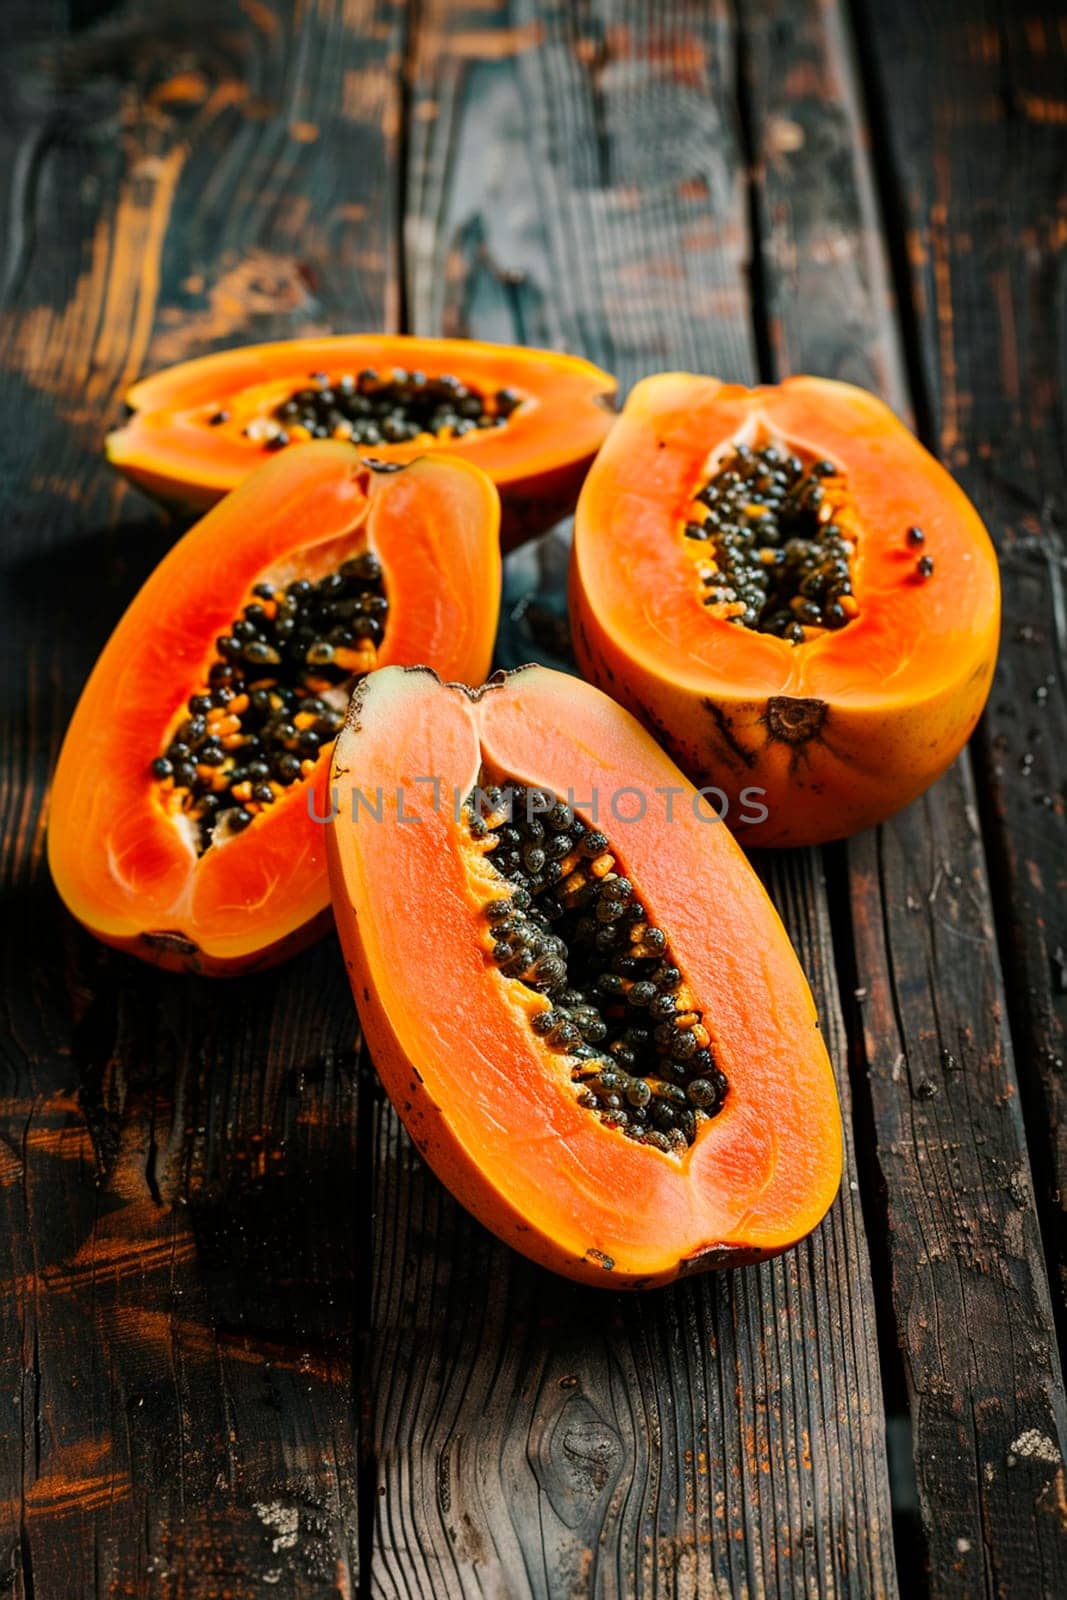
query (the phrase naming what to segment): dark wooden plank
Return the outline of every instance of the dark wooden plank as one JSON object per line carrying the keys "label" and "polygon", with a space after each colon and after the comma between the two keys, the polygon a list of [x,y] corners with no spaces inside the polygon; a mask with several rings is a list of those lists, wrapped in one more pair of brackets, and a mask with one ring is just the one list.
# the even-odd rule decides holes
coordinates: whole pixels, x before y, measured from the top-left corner
{"label": "dark wooden plank", "polygon": [[923,382],[928,396],[932,436],[987,520],[1000,552],[1004,600],[1003,641],[998,675],[976,750],[982,819],[1002,895],[998,919],[1011,982],[1009,998],[1061,1306],[1067,1303],[1067,963],[1067,827],[1065,823],[1067,724],[1064,564],[1065,391],[1067,363],[1063,299],[1064,171],[1067,166],[1067,35],[1062,6],[989,4],[978,15],[958,2],[934,9],[871,10],[871,43],[878,55],[877,90],[894,108],[888,140],[917,306]]}
{"label": "dark wooden plank", "polygon": [[741,9],[743,81],[753,163],[761,275],[773,377],[806,370],[864,386],[880,394],[901,415],[910,416],[911,406],[871,157],[862,88],[854,62],[846,9],[836,1],[820,7],[807,0],[771,0]]}
{"label": "dark wooden plank", "polygon": [[[877,1163],[884,1190],[893,1304],[911,1411],[916,1472],[933,1592],[940,1594],[1055,1594],[1067,1591],[1067,1546],[1061,1497],[1064,1400],[993,925],[993,909],[967,757],[920,802],[848,847],[862,1031]],[[868,382],[900,410],[907,407],[879,237],[872,176],[843,20],[836,8],[778,0],[745,12],[750,92],[760,160],[765,269],[777,313],[773,340],[782,370],[814,370]],[[893,7],[895,53],[884,54],[890,127],[908,139],[909,185],[944,183],[948,209],[936,225],[960,244],[963,277],[1001,271],[987,256],[977,216],[954,213],[941,149],[926,137],[929,116],[951,134],[955,160],[966,154],[978,195],[1011,190],[1018,150],[993,174],[970,139],[972,124],[952,113],[960,95],[984,121],[989,103],[970,68],[966,5],[950,20],[945,8]],[[1019,441],[1004,433],[975,435],[970,446],[941,434],[949,466],[965,469],[969,450],[988,458],[989,476],[1015,471]],[[961,336],[957,354],[976,408],[1001,391],[995,372]],[[932,78],[910,76],[936,53],[944,64]],[[1055,167],[1045,167],[1045,200],[1052,205]],[[1000,350],[1011,352],[1011,330],[1003,329]]]}
{"label": "dark wooden plank", "polygon": [[[872,1299],[852,1156],[841,1201],[814,1238],[776,1263],[635,1298],[576,1288],[531,1267],[474,1226],[427,1173],[384,1104],[375,1119],[375,1281],[372,1299],[373,1443],[379,1497],[370,1578],[377,1595],[448,1595],[891,1595],[895,1590]],[[723,6],[595,4],[580,9],[435,3],[423,6],[414,56],[407,227],[410,311],[416,329],[569,344],[614,368],[627,385],[645,369],[686,363],[750,377],[756,364],[744,264],[748,243],[743,170],[733,110],[733,30]],[[845,1049],[819,859],[801,853],[768,866],[774,891],[812,978],[834,1059],[844,1067]]]}
{"label": "dark wooden plank", "polygon": [[0,345],[0,437],[7,616],[1,768],[5,784],[3,964],[5,1015],[0,1141],[0,1431],[0,1589],[23,1597],[351,1595],[357,1582],[356,1473],[351,1380],[357,1297],[356,1092],[351,1001],[331,943],[272,976],[213,986],[165,976],[98,948],[61,913],[42,861],[42,816],[50,767],[77,691],[112,622],[175,533],[141,497],[123,491],[100,461],[99,446],[126,384],[143,369],[226,342],[331,326],[378,325],[394,316],[395,203],[388,184],[400,91],[395,66],[402,16],[390,5],[213,0],[213,4],[78,7],[69,37],[40,36],[5,57],[0,178],[6,186]]}

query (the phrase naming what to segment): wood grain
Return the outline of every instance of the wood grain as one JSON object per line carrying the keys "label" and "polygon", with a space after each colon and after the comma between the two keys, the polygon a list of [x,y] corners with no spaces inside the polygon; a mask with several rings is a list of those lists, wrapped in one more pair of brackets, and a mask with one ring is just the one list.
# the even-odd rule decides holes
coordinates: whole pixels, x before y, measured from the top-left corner
{"label": "wood grain", "polygon": [[976,747],[980,809],[1001,895],[1000,934],[1011,979],[1012,1018],[1060,1306],[1067,1306],[1067,829],[1065,814],[1067,726],[1064,566],[1064,424],[1065,335],[1062,287],[1067,206],[1062,179],[1067,159],[1067,37],[1061,7],[989,5],[976,20],[956,3],[920,17],[922,49],[916,53],[890,12],[872,14],[871,42],[880,60],[879,91],[900,108],[888,134],[918,324],[919,356],[933,440],[985,516],[1000,553],[1004,606],[1003,640],[998,675]]}
{"label": "wood grain", "polygon": [[[849,842],[849,866],[863,1063],[869,1091],[874,1154],[884,1188],[893,1307],[910,1405],[915,1467],[933,1593],[1057,1593],[1067,1586],[1067,1543],[1061,1507],[1064,1396],[1034,1203],[971,769],[967,756],[919,802],[888,824]],[[754,126],[757,132],[768,300],[777,310],[774,341],[782,369],[860,377],[907,414],[903,353],[893,313],[875,187],[853,83],[849,35],[832,7],[808,8],[783,0],[752,12],[746,35]],[[880,56],[894,129],[908,128],[908,107],[943,105],[940,83],[919,86],[892,75],[931,53],[915,49],[923,8],[911,7],[898,58]],[[962,13],[950,28],[939,9],[935,33],[947,55],[944,78],[963,82],[967,34]],[[926,179],[938,171],[937,153],[917,144],[912,156]],[[969,225],[950,210],[942,222],[950,235]],[[820,211],[812,199],[828,187],[835,199]],[[975,370],[975,393],[996,388]]]}
{"label": "wood grain", "polygon": [[[1053,5],[856,2],[875,137],[838,3],[585,0],[573,7],[522,0],[189,0],[11,0],[0,125],[0,493],[4,501],[5,673],[0,692],[4,1020],[0,1097],[0,1592],[21,1596],[468,1596],[892,1596],[895,1584],[874,1309],[860,1194],[886,1271],[890,1361],[909,1402],[930,1588],[936,1594],[1060,1595],[1064,1577],[1063,1400],[1020,1111],[1026,1109],[1051,1256],[1062,1275],[1063,1118],[1062,215],[1064,29]],[[851,1026],[862,1152],[825,1227],[783,1261],[637,1298],[585,1291],[532,1268],[490,1239],[429,1176],[356,1058],[348,987],[331,943],[269,977],[216,986],[159,975],[93,945],[59,909],[41,858],[48,776],[78,688],[115,618],[178,530],[105,472],[98,448],[129,380],[152,366],[246,339],[402,322],[418,329],[571,346],[633,380],[647,369],[686,364],[745,379],[805,366],[872,385],[918,418],[988,517],[1003,558],[1007,623],[998,687],[974,756],[903,818],[826,860],[845,902],[834,947],[821,859],[804,852],[762,864],[812,981],[850,1112],[839,971]],[[528,607],[503,643],[559,648],[560,537],[512,560],[508,595]],[[919,1585],[902,1543],[904,1593]]]}
{"label": "wood grain", "polygon": [[[377,1184],[372,1332],[373,1445],[379,1498],[371,1567],[372,1591],[380,1595],[890,1595],[895,1588],[872,1297],[852,1156],[842,1198],[816,1237],[774,1264],[635,1298],[581,1289],[550,1278],[497,1244],[460,1212],[415,1159],[389,1108],[381,1106],[372,1131]],[[613,368],[625,385],[653,368],[687,364],[751,378],[756,360],[744,264],[749,246],[743,164],[733,107],[734,31],[724,7],[600,4],[566,7],[424,5],[413,51],[407,223],[408,304],[415,329],[566,344]],[[813,982],[835,1061],[846,1061],[819,858],[801,854],[766,864],[772,886]]]}
{"label": "wood grain", "polygon": [[5,55],[2,179],[6,187],[0,343],[3,554],[8,603],[4,720],[4,1097],[0,1106],[0,1432],[0,1591],[26,1597],[352,1595],[358,1581],[353,1356],[359,1321],[361,1217],[355,1185],[357,1092],[351,1005],[340,961],[329,943],[271,977],[213,986],[164,976],[97,947],[61,913],[41,860],[48,775],[77,692],[112,623],[177,530],[103,468],[99,447],[129,381],[145,369],[234,340],[395,320],[397,71],[402,18],[387,4],[225,4],[26,8],[21,47]]}

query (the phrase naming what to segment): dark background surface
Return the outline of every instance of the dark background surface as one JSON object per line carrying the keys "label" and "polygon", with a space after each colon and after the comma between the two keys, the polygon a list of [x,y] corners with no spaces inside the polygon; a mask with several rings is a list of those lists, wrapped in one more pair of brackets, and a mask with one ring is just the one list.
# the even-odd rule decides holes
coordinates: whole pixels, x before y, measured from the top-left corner
{"label": "dark background surface", "polygon": [[[0,472],[5,579],[3,984],[5,1017],[0,1150],[0,1592],[30,1600],[107,1596],[701,1597],[1067,1595],[1067,1422],[1056,1335],[1064,1326],[1065,1077],[1064,306],[1067,289],[1067,13],[1049,0],[544,0],[142,0],[3,0]],[[809,972],[841,1084],[851,1144],[842,1195],[817,1235],[777,1262],[630,1298],[564,1284],[516,1257],[469,1220],[420,1164],[357,1050],[345,974],[332,940],[270,976],[217,985],[159,974],[93,944],[61,911],[42,860],[48,777],[80,684],[119,614],[177,529],[108,472],[99,447],[130,380],[156,366],[246,339],[382,327],[569,346],[633,381],[646,371],[681,365],[744,381],[804,369],[870,384],[908,417],[976,499],[1001,552],[1006,621],[991,706],[967,756],[905,815],[844,845],[759,862]],[[559,538],[511,561],[508,658],[553,648],[561,556]]]}

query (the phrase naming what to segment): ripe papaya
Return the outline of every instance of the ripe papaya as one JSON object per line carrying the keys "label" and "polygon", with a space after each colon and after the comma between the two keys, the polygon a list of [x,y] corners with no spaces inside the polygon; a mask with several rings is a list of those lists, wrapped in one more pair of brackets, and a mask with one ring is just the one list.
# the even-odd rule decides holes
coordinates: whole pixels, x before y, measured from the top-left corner
{"label": "ripe papaya", "polygon": [[375,473],[347,443],[304,444],[272,460],[188,532],[155,570],[121,619],[89,678],[66,735],[54,777],[47,847],[53,879],[69,910],[100,939],[165,967],[225,976],[267,966],[311,941],[330,924],[322,803],[331,747],[354,679],[382,663],[429,661],[448,674],[480,682],[489,668],[501,585],[497,490],[477,466],[439,455]]}
{"label": "ripe papaya", "polygon": [[358,684],[333,756],[329,861],[335,913],[363,1029],[385,1087],[423,1156],[463,1205],[516,1249],[569,1278],[614,1287],[645,1287],[692,1272],[757,1260],[787,1248],[817,1225],[839,1188],[841,1127],[834,1080],[806,981],[775,909],[736,842],[639,723],[598,690],[564,674],[527,666],[471,692],[420,668],[382,670]]}
{"label": "ripe papaya", "polygon": [[719,791],[718,807],[747,845],[808,844],[841,837],[883,820],[925,790],[957,756],[977,722],[991,685],[999,632],[999,577],[994,549],[978,514],[951,477],[877,397],[853,386],[803,376],[753,390],[690,374],[664,374],[638,384],[584,484],[577,515],[570,584],[570,608],[575,649],[584,674],[639,716],[692,778]]}
{"label": "ripe papaya", "polygon": [[468,457],[495,481],[503,499],[502,540],[506,549],[540,532],[573,509],[586,470],[611,425],[615,382],[609,375],[584,360],[561,353],[464,341],[356,334],[240,347],[177,365],[137,382],[125,396],[131,417],[107,438],[107,457],[132,481],[163,500],[203,510],[236,486],[271,454],[294,442],[329,437],[349,440],[374,457],[400,462],[439,448]]}

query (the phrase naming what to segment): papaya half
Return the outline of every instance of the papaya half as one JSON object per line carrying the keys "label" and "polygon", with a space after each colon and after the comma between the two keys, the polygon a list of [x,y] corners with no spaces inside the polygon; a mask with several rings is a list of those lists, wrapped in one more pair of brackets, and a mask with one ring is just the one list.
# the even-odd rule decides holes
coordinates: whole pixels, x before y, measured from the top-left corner
{"label": "papaya half", "polygon": [[148,579],[113,632],[84,689],[61,749],[52,790],[47,852],[56,887],[69,909],[97,938],[165,967],[225,976],[268,966],[310,942],[330,924],[322,803],[330,753],[354,680],[381,663],[427,661],[449,674],[480,682],[489,668],[501,588],[497,490],[477,466],[439,455],[374,472],[350,444],[304,444],[271,461],[184,535]]}
{"label": "papaya half", "polygon": [[957,756],[978,721],[993,679],[999,631],[999,578],[994,548],[975,509],[952,478],[877,397],[850,385],[803,376],[753,389],[677,372],[638,383],[585,482],[577,513],[570,586],[573,643],[583,672],[639,717],[695,781],[718,791],[717,807],[748,845],[797,845],[836,839],[883,820],[925,790]]}
{"label": "papaya half", "polygon": [[384,1086],[422,1154],[463,1205],[504,1240],[542,1265],[583,1282],[627,1288],[663,1284],[682,1274],[753,1261],[787,1248],[818,1224],[839,1188],[841,1129],[835,1084],[807,983],[772,904],[736,842],[650,736],[607,696],[567,675],[526,666],[473,692],[419,668],[378,671],[358,685],[332,758],[329,857],[334,908],[361,1023]]}
{"label": "papaya half", "polygon": [[464,341],[378,335],[350,335],[260,344],[226,351],[177,365],[137,382],[125,396],[132,416],[106,439],[107,456],[131,481],[164,501],[203,510],[231,490],[272,453],[309,438],[344,438],[384,461],[407,461],[436,448],[468,457],[492,477],[503,499],[502,537],[505,549],[533,536],[573,510],[585,472],[611,425],[615,383],[607,373],[579,358],[561,353]]}

